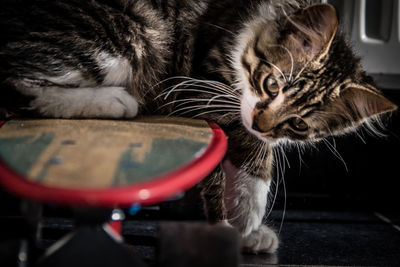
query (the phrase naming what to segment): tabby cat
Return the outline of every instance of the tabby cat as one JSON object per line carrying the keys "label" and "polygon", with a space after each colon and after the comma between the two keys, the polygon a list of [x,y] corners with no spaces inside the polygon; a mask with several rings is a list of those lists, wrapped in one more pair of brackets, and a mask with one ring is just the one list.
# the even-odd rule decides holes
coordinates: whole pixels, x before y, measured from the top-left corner
{"label": "tabby cat", "polygon": [[373,80],[363,71],[359,61],[343,38],[334,7],[327,4],[314,4],[305,0],[61,0],[9,1],[1,2],[0,83],[0,108],[12,114],[65,118],[133,118],[138,114],[168,114],[193,117],[216,121],[224,130],[229,138],[228,152],[223,162],[203,184],[203,197],[210,222],[222,221],[237,228],[242,236],[244,248],[251,252],[273,253],[279,247],[276,233],[262,222],[268,202],[268,194],[273,174],[274,150],[295,144],[306,145],[332,135],[341,135],[355,130],[358,126],[368,124],[380,114],[393,111],[398,108],[375,88]]}

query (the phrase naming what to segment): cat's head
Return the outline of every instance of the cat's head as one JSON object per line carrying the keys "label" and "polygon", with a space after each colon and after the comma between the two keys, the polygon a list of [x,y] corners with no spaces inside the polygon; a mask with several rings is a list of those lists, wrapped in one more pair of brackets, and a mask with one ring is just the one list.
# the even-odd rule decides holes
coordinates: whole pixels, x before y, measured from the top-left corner
{"label": "cat's head", "polygon": [[385,98],[374,86],[372,79],[364,73],[360,63],[342,37],[338,30],[338,21],[335,9],[331,6],[326,4],[318,4],[298,11],[290,15],[282,17],[278,22],[260,21],[248,25],[247,32],[242,34],[242,46],[238,51],[236,72],[242,92],[241,107],[242,122],[249,131],[261,139],[272,141],[286,140],[297,141],[314,141],[328,136],[346,133],[353,130],[361,124],[378,115],[395,110],[397,106]]}

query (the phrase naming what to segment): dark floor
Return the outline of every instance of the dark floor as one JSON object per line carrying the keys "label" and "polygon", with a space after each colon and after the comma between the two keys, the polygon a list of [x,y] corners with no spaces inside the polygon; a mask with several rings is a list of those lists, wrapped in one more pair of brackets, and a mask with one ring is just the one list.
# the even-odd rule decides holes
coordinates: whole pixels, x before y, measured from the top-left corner
{"label": "dark floor", "polygon": [[[322,212],[300,211],[288,211],[283,225],[280,237],[282,241],[277,257],[259,256],[244,256],[243,266],[259,266],[268,265],[267,263],[283,265],[301,265],[344,266],[400,266],[400,230],[399,226],[395,225],[396,218],[386,214],[376,213],[342,212]],[[388,223],[391,217],[393,223]]]}
{"label": "dark floor", "polygon": [[[280,235],[281,243],[277,255],[241,255],[241,266],[310,266],[400,266],[400,213],[388,213],[379,211],[369,212],[346,211],[348,212],[332,211],[286,210],[284,219],[282,223],[282,210],[275,210],[267,221],[277,229],[282,225]],[[123,233],[125,241],[141,257],[151,266],[155,263],[157,240],[159,226],[162,221],[162,212],[158,205],[148,210],[141,211],[137,216],[128,216],[123,226]],[[17,236],[21,235],[21,227],[24,227],[20,217],[16,216],[0,216],[0,266],[17,266],[11,264],[10,257],[15,254],[19,245]],[[50,217],[46,216],[43,222],[43,230],[40,248],[44,249],[73,229],[74,222],[63,210],[63,216],[58,217],[56,212],[51,208]],[[195,223],[203,220],[199,217],[195,220],[193,216],[188,220],[184,221],[182,217],[178,218],[176,222],[182,222]]]}
{"label": "dark floor", "polygon": [[[241,266],[269,266],[273,265],[286,266],[303,266],[307,265],[320,266],[400,266],[400,215],[396,215],[377,212],[336,212],[288,210],[285,215],[280,235],[281,244],[277,255],[242,255]],[[125,226],[125,233],[128,237],[132,234],[138,234],[134,229],[143,228],[142,232],[152,235],[151,229],[157,225],[150,222],[127,222]],[[277,211],[271,214],[271,223],[278,229],[282,219],[282,211]],[[154,250],[148,246],[139,246],[139,252],[150,260],[154,255]]]}

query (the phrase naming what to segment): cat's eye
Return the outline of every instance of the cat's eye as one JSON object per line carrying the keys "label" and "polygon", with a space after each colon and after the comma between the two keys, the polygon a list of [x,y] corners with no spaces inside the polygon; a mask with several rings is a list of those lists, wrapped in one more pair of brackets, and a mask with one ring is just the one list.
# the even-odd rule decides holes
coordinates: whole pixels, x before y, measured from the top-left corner
{"label": "cat's eye", "polygon": [[309,127],[307,123],[302,119],[298,117],[291,118],[288,122],[291,128],[292,128],[296,131],[303,132],[307,130],[308,130]]}
{"label": "cat's eye", "polygon": [[264,79],[263,86],[264,89],[270,97],[275,97],[279,92],[279,84],[277,80],[271,75]]}

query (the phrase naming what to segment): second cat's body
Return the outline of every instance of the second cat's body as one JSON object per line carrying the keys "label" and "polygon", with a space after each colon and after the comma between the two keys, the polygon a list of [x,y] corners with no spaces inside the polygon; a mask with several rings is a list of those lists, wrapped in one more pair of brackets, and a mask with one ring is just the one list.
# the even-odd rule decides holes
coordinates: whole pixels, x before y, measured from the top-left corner
{"label": "second cat's body", "polygon": [[23,4],[1,4],[0,79],[0,107],[10,113],[48,117],[75,118],[133,118],[138,114],[171,114],[213,120],[219,123],[229,138],[229,149],[224,161],[203,184],[203,193],[210,222],[225,221],[239,230],[243,238],[243,246],[251,252],[274,252],[279,244],[276,234],[262,223],[268,201],[267,195],[273,174],[274,148],[294,143],[302,145],[330,136],[349,132],[378,114],[394,110],[396,106],[383,97],[363,70],[337,29],[337,18],[334,9],[328,5],[312,5],[307,0],[199,0],[93,0],[89,1],[59,0],[55,1],[29,1]]}

